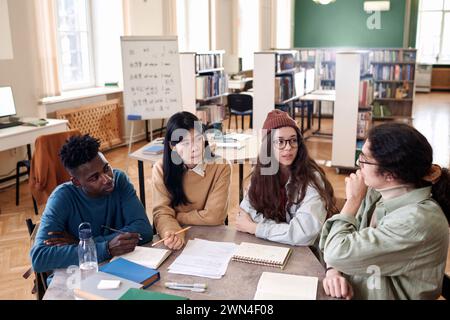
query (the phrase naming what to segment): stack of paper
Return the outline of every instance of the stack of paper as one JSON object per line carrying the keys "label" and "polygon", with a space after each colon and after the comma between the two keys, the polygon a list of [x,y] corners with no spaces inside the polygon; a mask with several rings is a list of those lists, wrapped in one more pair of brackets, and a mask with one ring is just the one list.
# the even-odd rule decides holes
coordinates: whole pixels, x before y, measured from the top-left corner
{"label": "stack of paper", "polygon": [[254,300],[316,300],[318,281],[317,277],[300,276],[296,275],[277,273],[263,272],[258,283],[257,290],[255,294]]}
{"label": "stack of paper", "polygon": [[226,272],[229,262],[237,247],[237,244],[226,242],[216,242],[199,239],[189,240],[183,251],[168,268],[170,273],[190,275],[215,279],[220,279]]}

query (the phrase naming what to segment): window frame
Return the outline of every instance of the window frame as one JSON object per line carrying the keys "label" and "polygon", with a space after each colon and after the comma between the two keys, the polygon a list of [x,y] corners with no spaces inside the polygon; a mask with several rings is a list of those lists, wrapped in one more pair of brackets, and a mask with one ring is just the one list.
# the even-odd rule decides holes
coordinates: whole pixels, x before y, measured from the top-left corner
{"label": "window frame", "polygon": [[[436,9],[428,10],[430,9],[423,10],[422,5],[424,0],[420,0],[419,4],[418,17],[418,25],[416,39],[416,47],[420,50],[420,45],[421,39],[420,35],[423,27],[421,21],[423,12],[440,12],[442,15],[440,31],[439,51],[437,57],[434,58],[433,64],[450,64],[450,59],[443,60],[441,56],[444,56],[443,51],[444,38],[445,24],[445,18],[446,14],[450,14],[450,8],[445,9],[445,5],[447,0],[442,0],[442,8],[438,10]],[[421,59],[421,56],[418,56],[419,63]],[[446,56],[450,56],[449,52]],[[450,26],[447,27],[450,28]]]}
{"label": "window frame", "polygon": [[[93,38],[94,36],[92,19],[93,19],[92,12],[93,14],[91,1],[87,0],[84,0],[86,4],[86,24],[88,44],[89,70],[90,68],[89,76],[89,80],[81,82],[66,83],[63,78],[62,50],[60,33],[59,26],[58,12],[59,4],[57,0],[55,3],[54,10],[56,30],[57,54],[58,74],[58,78],[61,88],[61,92],[70,91],[84,89],[88,88],[92,88],[96,86],[96,74],[94,57],[95,57]],[[75,31],[79,33],[81,31]]]}

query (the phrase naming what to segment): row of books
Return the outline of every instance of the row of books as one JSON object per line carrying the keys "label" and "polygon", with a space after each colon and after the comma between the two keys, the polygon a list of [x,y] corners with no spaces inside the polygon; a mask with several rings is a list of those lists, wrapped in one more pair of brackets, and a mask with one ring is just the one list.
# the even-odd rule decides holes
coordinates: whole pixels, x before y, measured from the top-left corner
{"label": "row of books", "polygon": [[278,72],[293,69],[295,66],[295,62],[294,55],[291,53],[281,53],[276,55],[276,72]]}
{"label": "row of books", "polygon": [[334,51],[322,51],[321,54],[321,60],[322,62],[326,61],[327,62],[332,61],[336,61],[336,52]]}
{"label": "row of books", "polygon": [[284,103],[282,102],[289,99],[294,96],[294,86],[293,79],[292,75],[282,75],[284,76],[279,76],[275,77],[275,103],[278,104]]}
{"label": "row of books", "polygon": [[372,54],[372,61],[375,62],[415,62],[416,60],[416,52],[407,50],[406,51],[394,50],[380,50],[378,51],[373,51]]}
{"label": "row of books", "polygon": [[226,115],[226,109],[224,105],[218,104],[214,104],[210,105],[205,105],[197,108],[196,113],[196,114],[200,121],[202,121],[205,125],[209,124],[218,123],[222,121],[225,117]]}
{"label": "row of books", "polygon": [[218,96],[224,94],[227,90],[227,82],[225,74],[221,72],[215,72],[210,74],[202,75],[196,77],[196,99],[203,100],[209,98]]}
{"label": "row of books", "polygon": [[412,81],[414,78],[415,65],[372,65],[372,74],[376,80],[407,80]]}
{"label": "row of books", "polygon": [[375,87],[375,91],[374,98],[391,99],[408,99],[412,98],[412,86],[408,83],[376,83]]}
{"label": "row of books", "polygon": [[374,84],[372,79],[364,79],[360,81],[359,90],[359,107],[361,108],[365,108],[369,107],[372,103],[374,94]]}
{"label": "row of books", "polygon": [[366,138],[371,126],[372,118],[372,112],[370,111],[360,111],[359,113],[358,111],[357,128],[357,139],[364,139]]}
{"label": "row of books", "polygon": [[300,50],[299,53],[299,60],[303,62],[314,62],[316,58],[316,50]]}
{"label": "row of books", "polygon": [[366,75],[370,74],[371,70],[371,62],[369,54],[361,54],[360,70],[360,74],[362,75]]}
{"label": "row of books", "polygon": [[196,57],[196,73],[200,72],[204,70],[208,70],[212,69],[221,68],[223,65],[223,55],[221,54],[197,54]]}
{"label": "row of books", "polygon": [[321,70],[321,79],[324,80],[334,80],[335,78],[336,70],[336,66],[333,64],[323,64]]}

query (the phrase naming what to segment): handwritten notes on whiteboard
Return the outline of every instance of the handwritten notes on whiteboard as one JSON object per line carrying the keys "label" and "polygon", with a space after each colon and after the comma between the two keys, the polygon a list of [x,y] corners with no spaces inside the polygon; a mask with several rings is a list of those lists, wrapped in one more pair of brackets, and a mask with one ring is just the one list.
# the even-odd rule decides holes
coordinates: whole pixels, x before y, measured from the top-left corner
{"label": "handwritten notes on whiteboard", "polygon": [[122,52],[124,83],[124,96],[125,112],[129,119],[158,119],[167,118],[177,112],[182,111],[180,76],[179,57],[178,46],[176,37],[122,37]]}

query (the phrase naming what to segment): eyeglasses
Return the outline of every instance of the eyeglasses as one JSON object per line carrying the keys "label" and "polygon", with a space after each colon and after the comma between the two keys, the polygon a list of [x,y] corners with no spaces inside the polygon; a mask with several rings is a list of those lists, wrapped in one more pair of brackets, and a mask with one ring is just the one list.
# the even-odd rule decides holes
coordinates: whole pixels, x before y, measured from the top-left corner
{"label": "eyeglasses", "polygon": [[291,138],[293,139],[286,140],[282,139],[274,140],[273,145],[278,149],[284,149],[287,145],[288,141],[291,148],[297,148],[299,143],[297,138]]}
{"label": "eyeglasses", "polygon": [[[359,156],[356,162],[356,165],[359,167],[363,168],[365,164],[370,165],[378,165],[377,163],[369,162],[364,160],[363,156],[363,154],[359,154]],[[363,160],[361,160],[362,158]]]}

